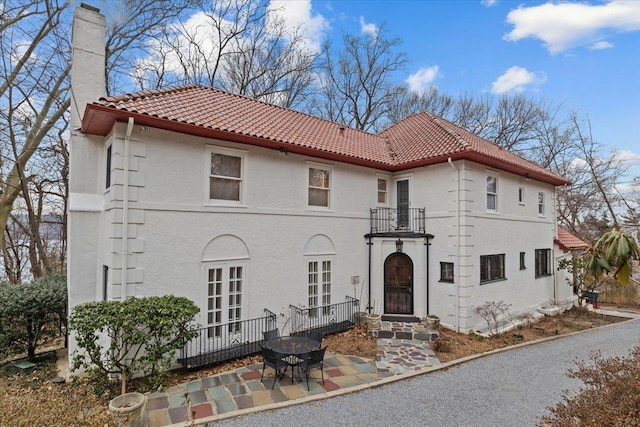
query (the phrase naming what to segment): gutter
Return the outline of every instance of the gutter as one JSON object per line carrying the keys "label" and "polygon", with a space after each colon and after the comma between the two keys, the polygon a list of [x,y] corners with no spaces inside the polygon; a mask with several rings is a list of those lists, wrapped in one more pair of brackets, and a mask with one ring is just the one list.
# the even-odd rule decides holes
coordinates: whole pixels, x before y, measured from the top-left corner
{"label": "gutter", "polygon": [[129,178],[129,166],[130,144],[130,139],[134,125],[134,121],[133,117],[129,117],[124,142],[124,148],[123,167],[124,171],[123,182],[122,211],[122,229],[121,252],[121,260],[122,264],[121,269],[122,278],[121,289],[121,301],[127,300],[127,282],[128,250],[128,214],[129,202],[128,198]]}

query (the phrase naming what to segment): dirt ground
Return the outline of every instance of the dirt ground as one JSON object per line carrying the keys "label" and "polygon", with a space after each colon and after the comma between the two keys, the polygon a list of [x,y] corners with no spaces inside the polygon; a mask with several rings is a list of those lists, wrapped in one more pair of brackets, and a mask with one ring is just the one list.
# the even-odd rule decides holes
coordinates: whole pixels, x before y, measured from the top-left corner
{"label": "dirt ground", "polygon": [[[17,425],[114,426],[107,410],[108,397],[104,395],[100,397],[95,396],[90,386],[85,382],[72,382],[60,385],[53,385],[50,380],[56,376],[55,361],[43,368],[26,375],[17,374],[10,364],[0,367],[0,425]],[[486,351],[548,336],[559,335],[624,320],[620,318],[599,315],[581,310],[573,310],[560,316],[544,318],[537,323],[508,332],[499,337],[487,338],[472,335],[458,334],[443,328],[439,329],[441,341],[437,356],[443,362]],[[332,352],[374,359],[376,354],[376,339],[368,335],[364,325],[346,332],[326,337],[323,342]],[[252,356],[223,364],[212,368],[207,368],[194,371],[174,371],[167,385],[183,382],[252,364],[261,363],[261,356]]]}
{"label": "dirt ground", "polygon": [[[514,329],[499,336],[485,338],[480,335],[457,333],[440,326],[439,331],[441,339],[435,349],[438,359],[442,362],[447,362],[471,355],[551,336],[561,335],[626,320],[623,318],[601,315],[582,309],[574,309],[557,316],[547,316],[534,323]],[[348,355],[354,355],[375,360],[377,340],[368,334],[365,326],[359,326],[348,331],[325,337],[322,344],[331,352]],[[253,363],[260,363],[261,357],[259,355],[233,361],[210,368],[205,368],[197,371],[177,373],[171,379],[172,384],[226,371]]]}

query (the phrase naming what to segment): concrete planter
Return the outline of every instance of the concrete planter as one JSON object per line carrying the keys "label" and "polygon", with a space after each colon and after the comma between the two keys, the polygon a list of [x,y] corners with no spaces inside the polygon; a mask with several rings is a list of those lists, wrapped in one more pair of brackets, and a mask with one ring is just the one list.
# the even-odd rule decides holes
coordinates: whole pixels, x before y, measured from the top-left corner
{"label": "concrete planter", "polygon": [[118,427],[138,427],[142,425],[142,414],[144,406],[146,402],[146,398],[143,394],[135,392],[123,394],[111,400],[109,404],[109,410],[115,422]]}
{"label": "concrete planter", "polygon": [[381,315],[379,314],[366,314],[366,321],[368,329],[369,330],[380,330],[381,328]]}
{"label": "concrete planter", "polygon": [[354,323],[359,326],[362,325],[366,324],[366,312],[363,312],[359,311],[354,313]]}
{"label": "concrete planter", "polygon": [[440,323],[440,318],[434,315],[426,315],[424,319],[424,323],[427,330],[431,331],[437,329]]}

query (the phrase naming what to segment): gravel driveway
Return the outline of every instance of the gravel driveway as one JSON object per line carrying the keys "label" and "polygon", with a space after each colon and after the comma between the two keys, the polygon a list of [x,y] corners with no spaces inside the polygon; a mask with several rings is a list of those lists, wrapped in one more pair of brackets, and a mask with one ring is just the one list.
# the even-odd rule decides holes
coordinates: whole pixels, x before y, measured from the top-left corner
{"label": "gravel driveway", "polygon": [[223,421],[214,424],[224,426],[367,426],[402,427],[411,426],[536,426],[540,417],[548,413],[547,408],[559,402],[565,389],[577,390],[581,383],[566,376],[567,370],[575,367],[575,360],[588,358],[589,353],[600,350],[603,356],[626,356],[632,348],[639,345],[640,318],[534,345],[506,351],[471,361],[457,366],[355,393],[315,402]]}

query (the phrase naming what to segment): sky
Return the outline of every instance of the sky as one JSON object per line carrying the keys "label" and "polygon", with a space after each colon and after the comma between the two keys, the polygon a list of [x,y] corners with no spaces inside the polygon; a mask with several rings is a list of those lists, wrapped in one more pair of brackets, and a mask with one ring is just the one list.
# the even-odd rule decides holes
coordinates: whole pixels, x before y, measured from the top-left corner
{"label": "sky", "polygon": [[466,92],[477,94],[521,93],[551,101],[590,119],[594,140],[622,154],[629,162],[628,177],[640,179],[640,0],[547,2],[522,0],[399,0],[395,1],[355,0],[271,0],[289,22],[303,24],[311,45],[327,37],[339,43],[343,33],[373,32],[385,23],[388,36],[400,38],[403,42],[400,48],[407,54],[410,61],[405,74],[399,76],[415,91],[434,86],[451,97]]}

